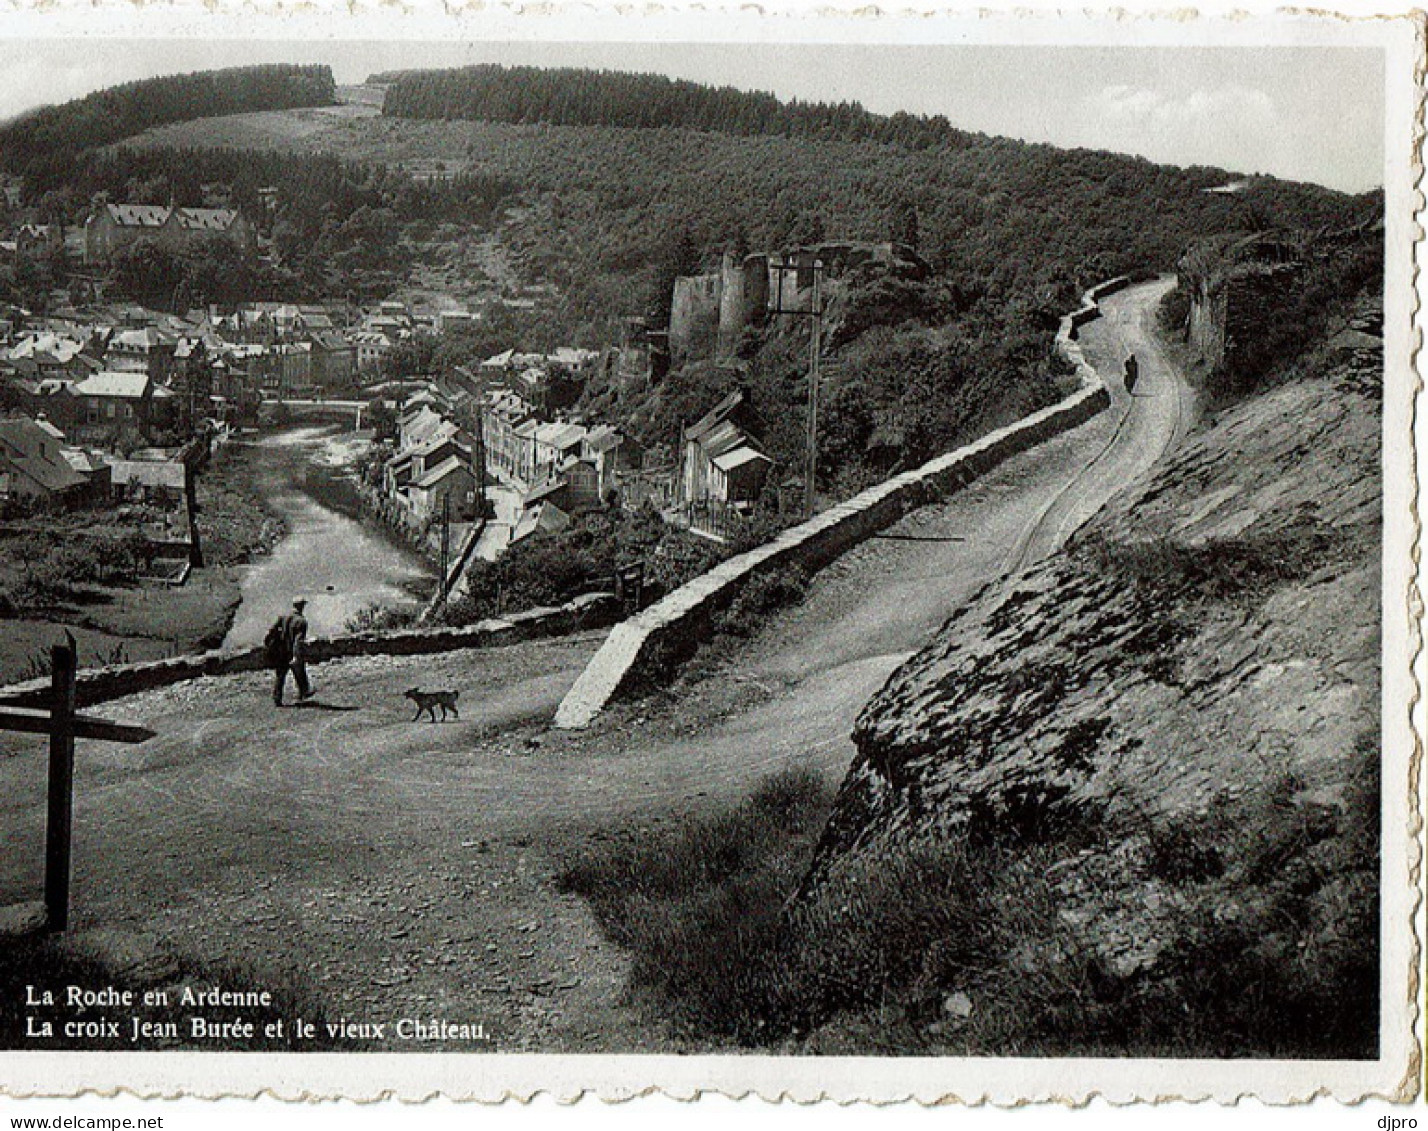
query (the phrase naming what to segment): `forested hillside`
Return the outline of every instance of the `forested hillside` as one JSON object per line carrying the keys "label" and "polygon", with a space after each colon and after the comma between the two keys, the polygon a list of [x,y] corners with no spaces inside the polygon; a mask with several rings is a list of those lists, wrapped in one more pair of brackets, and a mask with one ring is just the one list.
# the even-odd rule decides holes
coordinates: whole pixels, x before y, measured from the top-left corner
{"label": "forested hillside", "polygon": [[673,127],[749,136],[771,135],[901,144],[912,148],[949,147],[969,143],[973,135],[954,129],[945,116],[917,116],[902,112],[889,116],[872,115],[858,103],[781,102],[773,94],[710,86],[648,74],[519,66],[481,65],[461,69],[393,72],[371,77],[372,84],[390,84],[383,111],[401,117],[642,128]]}
{"label": "forested hillside", "polygon": [[62,176],[76,152],[102,146],[166,123],[264,110],[330,104],[336,87],[330,68],[324,65],[269,64],[162,77],[115,86],[60,105],[41,108],[0,127],[0,167],[43,183]]}
{"label": "forested hillside", "polygon": [[[478,330],[397,356],[407,371],[470,360],[499,349],[610,345],[631,314],[664,321],[673,277],[712,269],[725,252],[774,251],[824,240],[899,241],[913,246],[931,270],[924,279],[863,278],[844,298],[827,339],[827,408],[820,460],[822,479],[844,491],[1052,399],[1059,389],[1048,345],[1057,320],[1084,286],[1114,274],[1172,271],[1184,248],[1206,237],[1274,229],[1339,228],[1381,210],[1379,196],[1349,197],[1313,186],[1249,177],[1242,191],[1214,191],[1241,177],[1213,168],[1178,169],[1104,151],[1064,150],[961,132],[941,117],[873,115],[858,106],[781,103],[773,96],[609,72],[484,67],[373,77],[390,83],[383,116],[270,112],[245,115],[243,135],[262,139],[265,152],[212,148],[212,120],[169,126],[108,149],[79,152],[64,165],[36,160],[26,174],[26,200],[78,221],[96,191],[127,199],[201,204],[206,184],[227,184],[240,207],[257,210],[259,187],[279,186],[271,262],[234,285],[264,291],[261,297],[382,296],[409,284],[472,302],[531,289],[535,311],[492,305]],[[806,348],[787,327],[750,333],[739,349],[740,372],[699,361],[673,372],[658,389],[593,389],[590,406],[652,445],[666,445],[736,379],[746,381],[772,427],[772,453],[791,467],[799,465]],[[294,70],[293,81],[310,77],[326,98],[330,75]],[[110,138],[141,119],[119,114]],[[175,112],[156,97],[149,120]],[[486,273],[494,257],[503,263],[499,278]]]}

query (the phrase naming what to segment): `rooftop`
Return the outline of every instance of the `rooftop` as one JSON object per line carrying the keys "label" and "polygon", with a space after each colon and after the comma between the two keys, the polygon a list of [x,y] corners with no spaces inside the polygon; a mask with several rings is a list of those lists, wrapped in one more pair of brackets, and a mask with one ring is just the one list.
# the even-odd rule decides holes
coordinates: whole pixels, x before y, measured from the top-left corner
{"label": "rooftop", "polygon": [[143,397],[149,389],[151,381],[146,372],[130,372],[104,371],[93,375],[78,383],[73,387],[76,394],[87,396],[103,396],[138,399]]}

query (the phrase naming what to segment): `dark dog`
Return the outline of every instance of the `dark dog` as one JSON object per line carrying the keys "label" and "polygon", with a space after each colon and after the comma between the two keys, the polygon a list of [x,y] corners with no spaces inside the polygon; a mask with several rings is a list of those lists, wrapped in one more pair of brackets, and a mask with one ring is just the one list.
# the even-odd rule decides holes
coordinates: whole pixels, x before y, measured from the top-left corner
{"label": "dark dog", "polygon": [[459,719],[456,701],[459,696],[459,690],[447,690],[427,692],[414,688],[406,691],[403,696],[416,703],[417,710],[411,721],[417,721],[424,712],[428,713],[432,722],[436,722],[436,707],[441,707],[442,721],[446,720],[448,712]]}

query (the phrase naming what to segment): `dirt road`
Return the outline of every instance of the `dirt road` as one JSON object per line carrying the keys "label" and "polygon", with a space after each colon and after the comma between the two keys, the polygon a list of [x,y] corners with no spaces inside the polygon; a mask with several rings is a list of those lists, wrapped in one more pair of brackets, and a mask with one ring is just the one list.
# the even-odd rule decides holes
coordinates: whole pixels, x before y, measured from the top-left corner
{"label": "dirt road", "polygon": [[[615,709],[583,733],[549,730],[552,711],[601,640],[599,633],[440,657],[356,659],[318,667],[316,707],[274,711],[262,675],[230,677],[168,688],[109,705],[109,713],[145,722],[160,735],[140,748],[82,743],[76,772],[75,924],[150,930],[181,951],[233,962],[264,978],[307,984],[333,1017],[378,1020],[417,1016],[485,1023],[499,1049],[610,1051],[667,1048],[662,1036],[620,1003],[625,960],[602,940],[582,902],[554,891],[555,860],[601,827],[647,825],[738,799],[772,769],[809,764],[836,782],[851,759],[850,726],[864,702],[958,605],[984,585],[1054,549],[1108,497],[1155,460],[1184,426],[1180,381],[1144,329],[1165,284],[1148,284],[1106,300],[1107,319],[1084,330],[1084,348],[1114,389],[1112,411],[1016,459],[941,505],[925,508],[823,571],[805,603],[776,617],[758,638],[710,657],[671,694]],[[35,897],[42,863],[43,759],[38,743],[14,739],[0,763],[0,903]],[[444,724],[413,723],[404,688],[460,687],[462,719]],[[1140,397],[1126,396],[1118,374],[1128,349],[1141,357]]]}

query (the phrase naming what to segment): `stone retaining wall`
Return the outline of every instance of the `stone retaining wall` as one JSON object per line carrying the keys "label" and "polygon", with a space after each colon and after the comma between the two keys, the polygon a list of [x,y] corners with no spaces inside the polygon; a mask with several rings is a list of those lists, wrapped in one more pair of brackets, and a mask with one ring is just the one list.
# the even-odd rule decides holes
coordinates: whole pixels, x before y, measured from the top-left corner
{"label": "stone retaining wall", "polygon": [[1097,300],[1131,284],[1126,276],[1096,286],[1084,294],[1082,307],[1063,318],[1056,337],[1056,349],[1074,366],[1081,387],[1069,397],[910,472],[892,478],[784,532],[769,543],[732,558],[676,590],[634,618],[618,624],[560,704],[554,721],[559,728],[580,728],[588,725],[610,700],[640,684],[660,682],[710,634],[713,616],[729,606],[750,579],[792,564],[814,573],[846,550],[898,521],[906,514],[956,491],[1011,457],[1085,421],[1110,405],[1109,392],[1076,341],[1080,327],[1101,316]]}
{"label": "stone retaining wall", "polygon": [[[414,655],[493,646],[608,625],[617,621],[622,608],[610,593],[587,594],[559,607],[534,609],[457,628],[429,628],[348,634],[327,638],[314,638],[308,642],[308,661],[313,664],[346,657],[370,655]],[[80,670],[76,688],[78,704],[86,706],[196,678],[262,670],[266,667],[261,646],[238,650],[213,651],[161,660]],[[39,679],[0,688],[0,700],[17,705],[44,706],[49,696],[49,679]]]}

